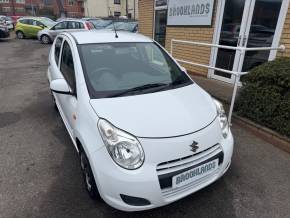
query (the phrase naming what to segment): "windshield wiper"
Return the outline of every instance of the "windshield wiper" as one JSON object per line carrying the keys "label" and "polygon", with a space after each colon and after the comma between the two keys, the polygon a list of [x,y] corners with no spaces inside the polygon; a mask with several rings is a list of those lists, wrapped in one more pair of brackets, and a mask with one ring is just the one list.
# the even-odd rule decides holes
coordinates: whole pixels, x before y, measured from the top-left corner
{"label": "windshield wiper", "polygon": [[142,91],[148,89],[167,86],[169,85],[165,83],[149,83],[151,84],[147,84],[131,88],[124,91],[118,92],[118,93],[107,96],[108,97],[116,97],[123,96],[129,93],[138,91]]}

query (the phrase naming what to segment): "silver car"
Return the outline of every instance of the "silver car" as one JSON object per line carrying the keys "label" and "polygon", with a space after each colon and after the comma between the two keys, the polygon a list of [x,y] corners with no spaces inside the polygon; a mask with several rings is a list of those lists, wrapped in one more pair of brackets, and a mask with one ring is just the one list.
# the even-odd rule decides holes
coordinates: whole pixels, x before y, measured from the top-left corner
{"label": "silver car", "polygon": [[44,44],[47,44],[52,43],[55,38],[59,33],[66,32],[82,30],[89,30],[94,28],[93,24],[90,23],[90,22],[78,19],[68,19],[66,20],[62,20],[50,28],[42,29],[44,30],[39,31],[37,36],[40,41]]}

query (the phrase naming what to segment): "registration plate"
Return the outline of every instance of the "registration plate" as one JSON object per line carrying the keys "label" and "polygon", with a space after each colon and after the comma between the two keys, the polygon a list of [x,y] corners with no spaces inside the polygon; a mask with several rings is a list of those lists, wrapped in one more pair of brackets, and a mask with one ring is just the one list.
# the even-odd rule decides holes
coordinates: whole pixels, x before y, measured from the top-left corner
{"label": "registration plate", "polygon": [[218,159],[214,159],[216,160],[211,161],[194,168],[172,177],[172,180],[173,188],[177,188],[186,185],[199,179],[210,174],[215,171],[218,167]]}

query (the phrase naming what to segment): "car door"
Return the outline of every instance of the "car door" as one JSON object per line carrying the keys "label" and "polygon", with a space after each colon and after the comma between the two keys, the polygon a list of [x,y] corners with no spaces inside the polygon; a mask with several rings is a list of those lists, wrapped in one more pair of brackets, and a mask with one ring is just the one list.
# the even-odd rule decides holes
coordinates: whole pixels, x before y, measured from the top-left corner
{"label": "car door", "polygon": [[41,27],[41,23],[39,21],[35,20],[30,19],[32,20],[30,20],[31,25],[29,29],[29,35],[32,37],[37,37],[37,33],[44,28]]}
{"label": "car door", "polygon": [[66,30],[67,28],[67,22],[65,21],[63,21],[58,23],[50,29],[50,34],[53,40],[59,33],[60,33]]}
{"label": "car door", "polygon": [[65,79],[69,86],[73,95],[57,94],[58,96],[58,101],[61,108],[62,114],[62,116],[67,127],[72,137],[73,137],[73,132],[75,125],[76,119],[77,97],[76,77],[75,74],[74,59],[70,43],[66,40],[64,40],[62,45],[60,61],[59,68],[62,75],[64,79]]}
{"label": "car door", "polygon": [[31,19],[23,19],[19,21],[21,27],[19,28],[22,32],[23,30],[24,35],[28,37],[32,36],[30,34],[30,28],[32,23]]}

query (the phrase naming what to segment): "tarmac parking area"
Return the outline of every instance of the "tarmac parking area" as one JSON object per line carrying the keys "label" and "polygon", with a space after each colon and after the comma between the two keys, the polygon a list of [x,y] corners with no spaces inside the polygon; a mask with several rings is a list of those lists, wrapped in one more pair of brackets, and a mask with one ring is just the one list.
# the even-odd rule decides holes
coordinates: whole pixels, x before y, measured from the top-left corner
{"label": "tarmac parking area", "polygon": [[262,217],[290,217],[290,155],[263,141],[237,125],[233,125],[232,129],[235,140],[235,148],[231,166],[229,170],[221,179],[204,189],[179,201],[164,207],[148,211],[135,213],[124,213],[112,208],[101,201],[92,201],[87,194],[83,184],[78,156],[58,113],[54,110],[46,77],[47,61],[50,46],[40,44],[37,40],[24,40],[10,39],[0,41],[0,217],[123,217]]}

